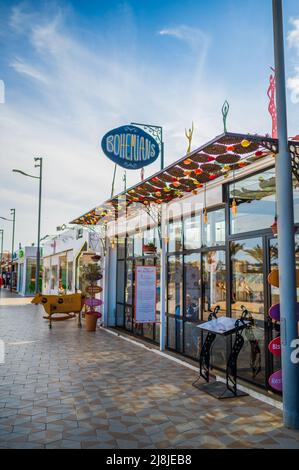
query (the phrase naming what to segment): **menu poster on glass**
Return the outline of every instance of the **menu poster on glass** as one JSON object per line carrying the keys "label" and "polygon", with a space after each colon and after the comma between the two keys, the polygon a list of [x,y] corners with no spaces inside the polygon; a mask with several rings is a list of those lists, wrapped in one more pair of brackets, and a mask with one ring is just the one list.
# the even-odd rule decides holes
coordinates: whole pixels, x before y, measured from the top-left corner
{"label": "menu poster on glass", "polygon": [[155,266],[136,266],[135,277],[136,280],[135,285],[135,323],[154,323],[156,320],[156,295],[157,275]]}

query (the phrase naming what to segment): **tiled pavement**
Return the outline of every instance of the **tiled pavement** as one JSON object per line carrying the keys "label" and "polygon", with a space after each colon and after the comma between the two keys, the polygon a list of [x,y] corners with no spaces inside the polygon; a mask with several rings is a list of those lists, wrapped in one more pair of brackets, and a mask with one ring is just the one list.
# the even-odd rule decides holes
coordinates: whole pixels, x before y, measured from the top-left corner
{"label": "tiled pavement", "polygon": [[54,323],[51,331],[42,316],[42,307],[23,303],[17,298],[3,299],[3,292],[0,301],[0,338],[6,341],[6,362],[0,366],[0,448],[207,448],[299,448],[299,432],[288,430],[282,427],[280,411],[250,397],[219,401],[191,386],[196,374],[191,370],[101,330],[91,333],[77,327],[75,320]]}

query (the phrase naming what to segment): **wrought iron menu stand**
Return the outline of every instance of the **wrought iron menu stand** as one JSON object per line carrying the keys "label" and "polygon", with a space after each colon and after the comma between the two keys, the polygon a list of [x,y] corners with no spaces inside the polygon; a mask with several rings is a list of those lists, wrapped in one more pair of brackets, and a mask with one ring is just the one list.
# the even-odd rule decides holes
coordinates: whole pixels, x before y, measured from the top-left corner
{"label": "wrought iron menu stand", "polygon": [[[192,385],[201,390],[205,391],[216,398],[221,399],[248,395],[242,392],[237,389],[237,360],[240,352],[244,344],[244,339],[242,335],[242,330],[251,326],[252,321],[246,319],[249,315],[247,310],[243,309],[241,318],[236,320],[232,318],[222,316],[217,319],[217,314],[220,308],[218,305],[208,318],[208,321],[197,326],[208,333],[201,349],[199,363],[199,377]],[[218,381],[209,382],[210,358],[211,348],[215,340],[217,335],[225,337],[235,334],[234,342],[226,366],[226,383]],[[205,379],[206,383],[202,384],[198,383],[201,377]]]}

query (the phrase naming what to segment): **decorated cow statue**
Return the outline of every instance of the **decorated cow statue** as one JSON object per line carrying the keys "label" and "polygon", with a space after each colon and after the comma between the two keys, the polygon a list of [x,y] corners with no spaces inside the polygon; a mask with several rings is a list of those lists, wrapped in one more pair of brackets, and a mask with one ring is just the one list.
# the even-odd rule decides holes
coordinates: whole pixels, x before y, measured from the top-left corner
{"label": "decorated cow statue", "polygon": [[80,293],[74,293],[76,294],[58,295],[50,295],[36,294],[30,303],[37,304],[42,304],[47,315],[47,316],[42,317],[49,321],[49,328],[52,328],[52,321],[60,321],[69,319],[74,318],[77,313],[78,315],[78,326],[81,327],[81,312],[84,304],[85,296]]}

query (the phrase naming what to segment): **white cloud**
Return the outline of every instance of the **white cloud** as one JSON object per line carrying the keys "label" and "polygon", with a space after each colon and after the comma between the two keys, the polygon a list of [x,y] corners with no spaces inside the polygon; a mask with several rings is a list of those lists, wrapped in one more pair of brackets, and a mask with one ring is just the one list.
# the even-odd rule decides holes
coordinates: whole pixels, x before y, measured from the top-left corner
{"label": "white cloud", "polygon": [[33,66],[27,63],[23,60],[19,58],[17,58],[12,62],[11,61],[10,66],[17,72],[28,76],[38,81],[40,81],[46,84],[48,81],[47,77],[36,68]]}
{"label": "white cloud", "polygon": [[[184,154],[187,145],[183,129],[190,127],[192,120],[195,125],[193,149],[222,132],[221,107],[228,91],[224,84],[205,75],[204,63],[209,41],[202,31],[184,26],[160,30],[160,35],[173,37],[187,43],[191,66],[187,69],[173,64],[172,71],[157,59],[156,63],[149,62],[146,54],[133,54],[136,43],[130,44],[130,38],[122,38],[127,48],[120,48],[110,27],[93,32],[88,45],[70,31],[62,11],[46,16],[19,8],[12,13],[11,24],[19,40],[18,51],[11,49],[8,61],[16,72],[24,77],[22,90],[8,84],[6,104],[1,106],[0,121],[0,147],[6,151],[1,163],[1,182],[0,215],[6,216],[9,207],[17,207],[16,242],[31,243],[36,237],[37,201],[37,182],[11,172],[11,168],[19,168],[29,173],[33,171],[33,156],[44,156],[43,202],[42,207],[42,235],[53,232],[57,225],[68,222],[109,197],[114,166],[101,152],[100,140],[107,130],[129,122],[148,122],[163,126],[165,142],[165,164],[169,164]],[[243,99],[234,94],[234,102],[230,104],[233,111],[228,120],[229,128],[235,131],[268,132],[268,118],[266,113],[256,122],[260,98],[248,102],[245,114],[243,107]],[[128,186],[139,180],[140,172],[127,172]],[[118,168],[116,191],[122,190],[122,170]],[[159,161],[145,170],[145,177],[159,169]],[[32,88],[32,77],[38,82],[38,88]],[[10,227],[8,222],[5,230],[9,231]],[[10,242],[6,232],[6,244]]]}
{"label": "white cloud", "polygon": [[209,42],[209,36],[204,32],[198,28],[189,27],[185,25],[181,25],[176,27],[170,28],[164,28],[159,31],[159,35],[164,36],[172,37],[181,41],[185,43],[193,52],[196,56],[196,62],[194,62],[194,65],[200,68],[202,67],[208,50]]}
{"label": "white cloud", "polygon": [[[287,37],[288,47],[296,49],[297,62],[299,58],[299,18],[295,19],[291,19],[290,22],[294,28],[288,32]],[[299,102],[299,67],[294,65],[294,76],[287,79],[287,86],[291,93],[291,100],[294,104]]]}

